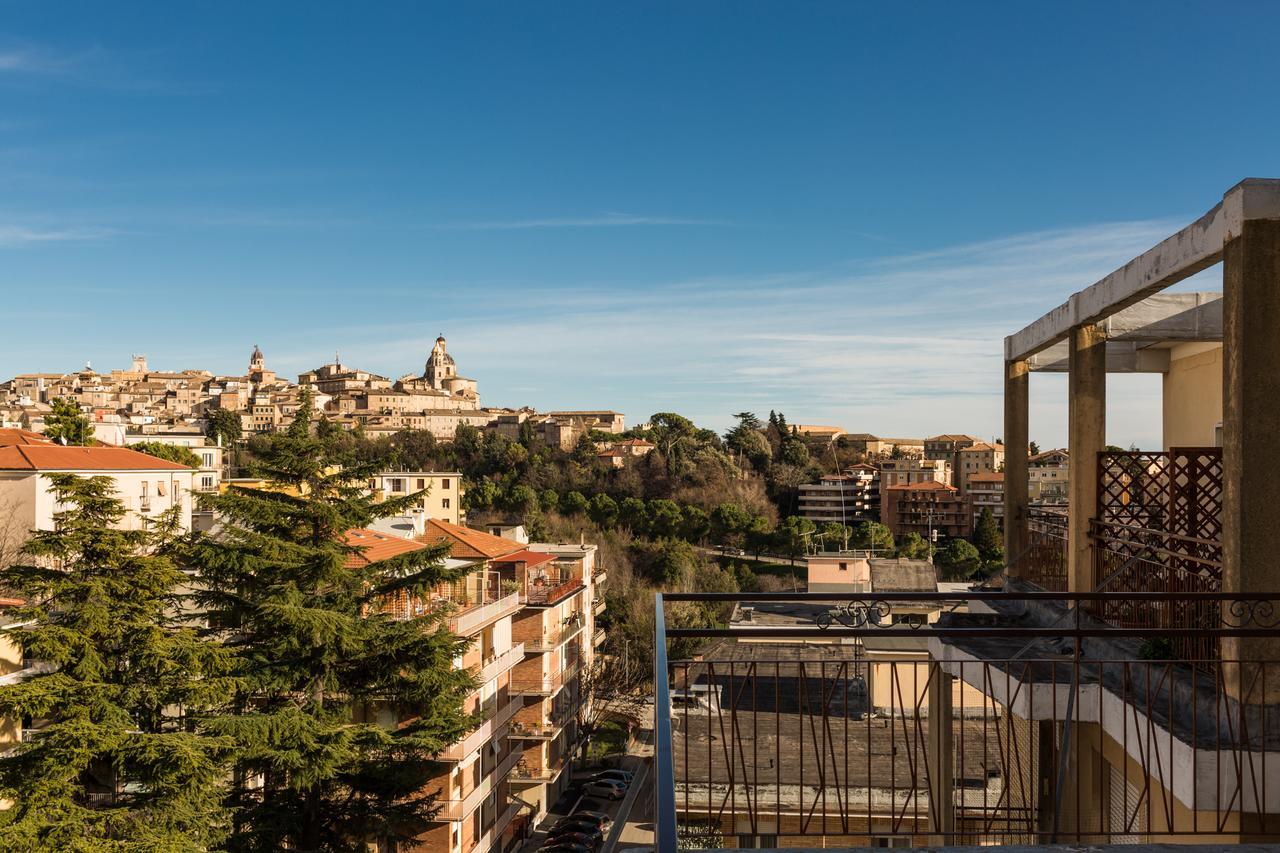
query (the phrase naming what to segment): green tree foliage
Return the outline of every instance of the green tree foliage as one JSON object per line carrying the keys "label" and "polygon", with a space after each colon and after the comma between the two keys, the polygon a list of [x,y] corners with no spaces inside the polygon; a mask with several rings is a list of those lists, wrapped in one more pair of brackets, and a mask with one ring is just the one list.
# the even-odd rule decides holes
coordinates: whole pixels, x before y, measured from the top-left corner
{"label": "green tree foliage", "polygon": [[824,549],[834,551],[844,549],[846,541],[852,533],[846,526],[836,522],[826,522],[821,527],[819,533]]}
{"label": "green tree foliage", "polygon": [[208,419],[206,426],[206,434],[214,443],[229,447],[242,438],[242,423],[239,413],[226,409],[216,409]]}
{"label": "green tree foliage", "polygon": [[506,504],[509,510],[522,516],[528,515],[539,508],[539,498],[532,488],[522,483],[513,487],[508,494]]}
{"label": "green tree foliage", "polygon": [[35,532],[23,550],[30,562],[0,568],[0,585],[27,602],[9,614],[20,626],[3,630],[43,671],[0,688],[0,717],[48,721],[35,737],[0,757],[0,797],[13,803],[0,813],[0,835],[5,849],[31,851],[149,850],[200,851],[221,845],[231,824],[222,799],[228,739],[209,735],[208,717],[234,690],[227,649],[205,639],[176,616],[185,577],[165,555],[177,517],[170,515],[148,530],[115,530],[125,513],[109,478],[50,474],[51,489],[60,506],[54,530]]}
{"label": "green tree foliage", "polygon": [[151,442],[140,442],[129,446],[132,449],[165,460],[193,468],[202,468],[202,462],[199,456],[190,449],[184,446],[172,445],[153,441]]}
{"label": "green tree foliage", "polygon": [[973,576],[980,569],[982,561],[978,550],[970,543],[962,539],[955,538],[950,540],[938,550],[935,556],[935,561],[944,577],[948,579],[966,579]]}
{"label": "green tree foliage", "polygon": [[[230,805],[236,818],[226,847],[232,851],[355,850],[372,838],[395,845],[409,841],[428,827],[437,791],[426,784],[438,773],[431,759],[476,722],[464,712],[464,698],[474,686],[470,674],[452,663],[469,645],[443,628],[443,612],[394,619],[380,609],[387,597],[404,593],[423,596],[441,583],[458,579],[458,571],[444,566],[444,547],[423,549],[368,563],[358,556],[360,548],[345,544],[345,532],[403,512],[420,499],[421,492],[376,504],[363,485],[378,468],[354,463],[310,432],[308,406],[286,432],[273,435],[255,470],[271,484],[264,490],[232,487],[226,494],[203,497],[204,504],[219,513],[225,525],[216,535],[196,537],[186,556],[200,570],[202,585],[195,598],[236,654],[234,674],[238,682],[227,713],[208,722],[209,730],[234,744],[235,761]],[[384,710],[399,716],[399,725],[387,728],[372,722]]]}
{"label": "green tree foliage", "polygon": [[721,543],[734,546],[740,546],[744,537],[751,525],[753,519],[751,514],[741,505],[731,502],[725,502],[717,505],[710,514],[711,535],[714,540]]}
{"label": "green tree foliage", "polygon": [[1002,562],[1004,557],[1003,540],[999,527],[990,508],[985,506],[980,514],[974,533],[974,543],[983,561],[987,563],[995,563]]}
{"label": "green tree foliage", "polygon": [[744,532],[744,546],[758,558],[761,554],[769,550],[776,543],[776,536],[767,519],[762,516],[755,516],[750,522]]}
{"label": "green tree foliage", "polygon": [[679,537],[693,543],[702,543],[707,537],[710,531],[711,525],[709,514],[697,506],[685,506],[682,511],[682,517],[678,532]]}
{"label": "green tree foliage", "polygon": [[1036,455],[1040,453],[1040,448],[1037,442],[1031,441],[1029,444],[1029,453],[1032,455]]}
{"label": "green tree foliage", "polygon": [[543,489],[539,497],[540,507],[544,512],[549,511],[557,511],[560,506],[560,495],[553,489]]}
{"label": "green tree foliage", "polygon": [[619,505],[618,522],[633,533],[642,535],[648,532],[648,512],[644,501],[634,497],[627,497]]}
{"label": "green tree foliage", "polygon": [[594,495],[590,502],[589,515],[593,522],[603,529],[610,529],[618,522],[619,510],[617,502],[611,497],[604,493]]}
{"label": "green tree foliage", "polygon": [[93,430],[89,418],[83,414],[75,401],[68,398],[57,398],[53,401],[50,413],[45,416],[44,434],[47,438],[68,445],[85,446],[94,444]]}
{"label": "green tree foliage", "polygon": [[783,463],[800,468],[807,467],[811,459],[808,449],[802,440],[793,436],[788,436],[782,445],[780,458]]}
{"label": "green tree foliage", "polygon": [[791,516],[784,519],[777,527],[775,531],[775,539],[776,547],[793,558],[797,558],[805,553],[811,537],[816,530],[816,526],[811,520],[797,516]]}
{"label": "green tree foliage", "polygon": [[930,544],[918,533],[912,532],[902,536],[897,545],[897,556],[913,559],[928,559],[931,551]]}
{"label": "green tree foliage", "polygon": [[772,448],[762,431],[764,426],[753,412],[742,412],[734,416],[738,421],[737,425],[726,433],[725,438],[726,446],[733,452],[739,454],[748,460],[756,470],[763,471],[767,466],[772,454]]}
{"label": "green tree foliage", "polygon": [[564,495],[560,502],[559,509],[562,513],[572,516],[585,514],[588,511],[590,504],[587,498],[580,491],[570,491]]}
{"label": "green tree foliage", "polygon": [[483,510],[493,507],[499,496],[499,489],[492,481],[484,480],[477,483],[468,485],[464,494],[464,507],[469,511]]}
{"label": "green tree foliage", "polygon": [[677,537],[680,533],[683,516],[679,505],[673,501],[666,499],[656,499],[648,502],[647,509],[649,524],[649,533],[655,538],[664,539]]}
{"label": "green tree foliage", "polygon": [[864,521],[855,525],[851,541],[851,548],[862,550],[873,550],[876,556],[894,556],[894,540],[892,534],[887,526],[879,522]]}

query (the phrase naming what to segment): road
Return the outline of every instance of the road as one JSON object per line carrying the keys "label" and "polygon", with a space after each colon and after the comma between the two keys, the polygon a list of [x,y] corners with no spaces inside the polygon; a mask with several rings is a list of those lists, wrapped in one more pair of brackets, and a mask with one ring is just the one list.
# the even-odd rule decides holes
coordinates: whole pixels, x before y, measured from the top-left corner
{"label": "road", "polygon": [[697,550],[708,556],[715,557],[729,557],[733,559],[751,562],[788,565],[794,568],[807,568],[807,558],[798,558],[794,559],[786,556],[767,554],[761,554],[758,559],[750,553],[745,555],[735,556],[728,555],[716,548],[697,546]]}

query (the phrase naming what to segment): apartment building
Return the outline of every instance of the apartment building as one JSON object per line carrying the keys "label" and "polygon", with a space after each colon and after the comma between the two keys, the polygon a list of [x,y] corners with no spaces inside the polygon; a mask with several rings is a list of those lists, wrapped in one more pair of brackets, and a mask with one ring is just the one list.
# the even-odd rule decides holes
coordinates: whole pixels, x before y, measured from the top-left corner
{"label": "apartment building", "polygon": [[14,444],[0,444],[0,511],[4,512],[6,537],[24,539],[29,530],[52,529],[59,507],[50,489],[50,474],[67,473],[82,477],[105,476],[110,478],[127,512],[121,523],[123,529],[140,529],[174,508],[178,509],[178,523],[182,530],[192,530],[193,488],[194,469],[126,448],[66,446],[35,438],[31,432],[0,430],[0,440]]}
{"label": "apartment building", "polygon": [[944,434],[924,439],[923,455],[926,459],[937,460],[944,460],[952,463],[953,468],[957,465],[957,455],[960,450],[982,443],[982,439],[969,435],[961,434]]}
{"label": "apartment building", "polygon": [[402,497],[417,492],[424,492],[415,512],[426,519],[434,519],[460,525],[463,517],[462,503],[465,492],[462,482],[462,475],[458,472],[383,472],[370,479],[369,486],[379,500]]}
{"label": "apartment building", "polygon": [[895,486],[906,486],[924,482],[934,482],[951,485],[953,472],[949,460],[932,460],[915,457],[878,459],[880,500],[882,520],[885,513],[888,489]]}
{"label": "apartment building", "polygon": [[131,432],[125,433],[122,443],[126,446],[147,442],[154,442],[188,449],[200,459],[200,466],[194,470],[193,489],[202,492],[218,492],[223,477],[224,465],[224,448],[214,444],[198,429],[193,427],[186,428],[158,429],[153,431]]}
{"label": "apartment building", "polygon": [[1003,470],[1005,451],[1003,445],[981,442],[961,449],[956,454],[957,462],[954,471],[954,483],[962,495],[967,493],[970,479],[973,475]]}
{"label": "apartment building", "polygon": [[[423,598],[403,593],[383,605],[392,616],[412,617],[439,610],[446,611],[448,629],[472,643],[454,665],[473,671],[479,686],[465,700],[465,710],[482,715],[482,723],[437,756],[444,766],[427,788],[436,793],[440,807],[436,822],[410,849],[427,853],[481,853],[510,850],[519,844],[522,824],[516,819],[523,806],[512,798],[508,776],[520,757],[508,737],[512,721],[523,702],[511,687],[513,669],[524,658],[524,646],[513,638],[513,617],[521,610],[520,592],[504,585],[491,556],[507,549],[507,544],[491,542],[492,537],[444,522],[431,521],[425,534],[413,540],[371,529],[349,530],[346,543],[361,550],[348,559],[353,567],[445,542],[452,546],[446,564],[467,571],[460,580],[439,586]],[[399,722],[387,708],[361,712],[385,726]]]}
{"label": "apartment building", "polygon": [[596,617],[604,611],[603,573],[596,570],[596,546],[591,544],[562,544],[532,543],[520,552],[507,556],[513,576],[524,590],[524,606],[513,627],[514,637],[525,644],[526,656],[513,673],[513,690],[523,697],[525,705],[515,718],[512,735],[523,753],[510,778],[521,798],[536,808],[535,820],[540,820],[569,786],[569,766],[582,742],[582,723],[591,717],[591,697],[586,690],[603,633],[596,630]]}
{"label": "apartment building", "polygon": [[867,520],[880,520],[880,472],[876,466],[868,464],[858,464],[845,469],[841,474],[823,476],[818,483],[801,485],[798,491],[798,514],[819,524],[833,522],[850,525]]}
{"label": "apartment building", "polygon": [[924,480],[908,485],[891,486],[884,490],[881,519],[896,537],[915,532],[927,540],[932,535],[935,539],[970,536],[972,531],[972,516],[968,503],[953,485],[935,480]]}
{"label": "apartment building", "polygon": [[969,491],[967,496],[971,510],[972,526],[976,529],[977,522],[984,510],[990,510],[997,523],[1003,528],[1004,506],[1004,474],[1000,472],[981,472],[972,475],[969,480]]}
{"label": "apartment building", "polygon": [[1064,449],[1054,449],[1030,456],[1028,460],[1028,500],[1034,504],[1063,504],[1067,502],[1069,478],[1069,453]]}

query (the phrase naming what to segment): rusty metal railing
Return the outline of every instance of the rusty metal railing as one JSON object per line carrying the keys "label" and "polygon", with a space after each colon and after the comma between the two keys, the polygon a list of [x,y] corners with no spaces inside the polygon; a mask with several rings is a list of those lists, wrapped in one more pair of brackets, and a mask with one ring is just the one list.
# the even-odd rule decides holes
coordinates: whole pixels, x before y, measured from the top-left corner
{"label": "rusty metal railing", "polygon": [[[655,818],[659,839],[695,838],[703,846],[830,846],[1095,843],[1280,839],[1280,594],[981,592],[966,594],[670,594],[658,596],[655,671]],[[740,602],[753,605],[753,622],[699,629],[666,627],[663,601]],[[1216,616],[1212,624],[1168,626],[1108,624],[1090,613],[1103,601],[1170,613],[1201,605]],[[1221,650],[1212,667],[1181,654],[1170,638],[1204,636]],[[892,620],[895,609],[932,610],[929,625],[914,626]],[[679,660],[665,660],[669,640],[698,644],[698,654]]]}

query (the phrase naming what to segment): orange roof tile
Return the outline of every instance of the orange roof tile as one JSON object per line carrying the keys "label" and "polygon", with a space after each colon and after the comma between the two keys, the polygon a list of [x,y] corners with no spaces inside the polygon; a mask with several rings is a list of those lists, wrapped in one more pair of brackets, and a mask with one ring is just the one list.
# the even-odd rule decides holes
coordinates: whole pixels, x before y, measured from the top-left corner
{"label": "orange roof tile", "polygon": [[970,475],[968,479],[969,483],[982,482],[1004,482],[1004,472],[981,472]]}
{"label": "orange roof tile", "polygon": [[450,556],[459,559],[492,559],[514,553],[524,549],[520,543],[443,521],[432,519],[427,522],[426,531],[420,539],[429,543],[447,542],[452,546]]}
{"label": "orange roof tile", "polygon": [[941,490],[956,491],[956,487],[934,480],[926,480],[908,485],[895,485],[887,487],[890,490],[936,491]]}
{"label": "orange roof tile", "polygon": [[527,568],[542,565],[549,562],[553,562],[556,558],[554,554],[539,552],[534,552],[526,549],[495,558],[493,562],[504,563],[525,563]]}
{"label": "orange roof tile", "polygon": [[346,562],[347,568],[356,568],[413,551],[423,550],[428,546],[423,543],[369,529],[356,528],[348,531],[342,536],[346,545],[360,549],[359,551],[348,555]]}
{"label": "orange roof tile", "polygon": [[0,428],[0,447],[17,445],[44,444],[52,443],[42,434],[23,429],[7,428]]}
{"label": "orange roof tile", "polygon": [[67,446],[48,443],[0,447],[0,470],[63,471],[102,471],[125,470],[154,471],[192,471],[189,467],[126,448],[94,446]]}

